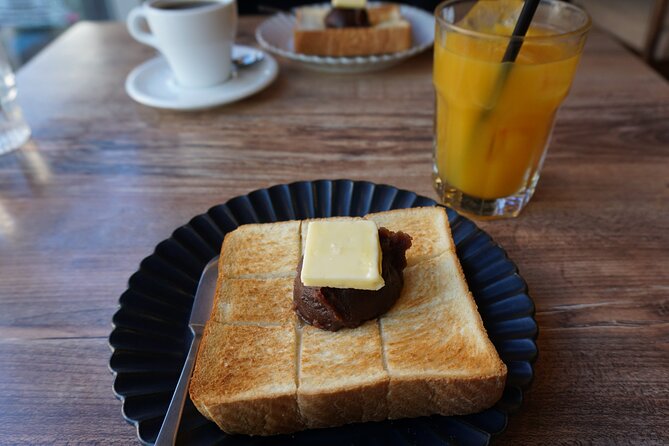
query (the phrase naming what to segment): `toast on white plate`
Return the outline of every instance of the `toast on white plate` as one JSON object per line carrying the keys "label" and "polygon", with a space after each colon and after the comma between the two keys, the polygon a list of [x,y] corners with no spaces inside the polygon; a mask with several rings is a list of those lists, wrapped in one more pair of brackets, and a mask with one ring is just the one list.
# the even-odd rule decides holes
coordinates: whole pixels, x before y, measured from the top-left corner
{"label": "toast on white plate", "polygon": [[402,230],[413,237],[413,246],[408,250],[403,289],[398,301],[387,313],[356,328],[329,332],[304,324],[292,310],[292,284],[301,252],[302,238],[308,228],[308,221],[245,225],[226,235],[219,264],[219,278],[212,315],[207,324],[190,385],[191,399],[200,412],[228,433],[267,435],[293,432],[310,428],[336,426],[348,423],[431,415],[458,415],[478,412],[498,402],[504,388],[507,370],[487,335],[459,264],[444,208],[415,208],[371,214],[365,217],[393,231]]}
{"label": "toast on white plate", "polygon": [[381,5],[371,5],[366,9],[371,27],[326,28],[324,19],[330,10],[330,6],[305,6],[296,9],[296,23],[293,34],[295,52],[304,54],[336,57],[347,56],[364,56],[397,52],[409,49],[412,44],[411,24],[402,17],[399,6],[395,4],[385,4]]}

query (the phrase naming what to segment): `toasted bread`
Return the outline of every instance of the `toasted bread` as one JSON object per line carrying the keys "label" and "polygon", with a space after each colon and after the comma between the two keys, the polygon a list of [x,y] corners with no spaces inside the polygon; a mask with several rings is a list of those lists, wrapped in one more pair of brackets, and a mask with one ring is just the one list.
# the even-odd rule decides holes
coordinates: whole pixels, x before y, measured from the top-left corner
{"label": "toasted bread", "polygon": [[226,235],[221,254],[221,261],[219,265],[219,275],[232,278],[249,278],[290,277],[294,276],[300,253],[300,221],[289,221],[270,224],[255,224],[243,225],[236,230]]}
{"label": "toasted bread", "polygon": [[[289,282],[295,274],[307,222],[295,222],[243,226],[226,236],[222,249],[219,279],[212,316],[207,325],[190,386],[191,399],[204,416],[214,421],[226,432],[259,435],[287,433],[309,428],[335,426],[348,423],[439,414],[446,415],[474,413],[491,406],[500,398],[505,384],[506,368],[487,336],[458,261],[444,209],[418,208],[371,214],[365,217],[392,230],[402,230],[413,236],[414,245],[407,253],[408,265],[404,272],[405,283],[400,298],[388,313],[357,328],[331,332],[304,325],[290,309]],[[296,263],[289,272],[285,258],[274,257],[267,263],[257,253],[278,255],[279,251]],[[243,260],[247,265],[232,265]]]}
{"label": "toasted bread", "polygon": [[301,356],[299,371],[299,390],[297,396],[301,414],[306,425],[311,428],[345,424],[354,421],[384,420],[388,417],[387,396],[389,380],[383,363],[382,344],[377,321],[370,321],[355,329],[345,329],[334,332],[330,332],[306,325],[302,329],[300,350]]}
{"label": "toasted bread", "polygon": [[325,28],[324,19],[330,8],[326,6],[307,6],[296,9],[296,25],[294,29],[294,48],[296,52],[305,54],[337,57],[344,56],[361,56],[396,52],[409,49],[412,43],[411,24],[401,17],[399,5],[387,5],[371,6],[367,9],[371,27]]}
{"label": "toasted bread", "polygon": [[296,399],[296,351],[295,331],[293,325],[253,325],[220,323],[212,319],[207,323],[197,358],[196,367],[190,385],[191,399],[200,412],[228,433],[269,434],[294,431],[304,429]]}
{"label": "toasted bread", "polygon": [[291,323],[295,315],[292,308],[293,288],[294,277],[257,279],[253,278],[234,278],[223,280],[217,288],[216,306],[213,308],[211,317],[215,320],[222,323],[267,323],[286,324]]}
{"label": "toasted bread", "polygon": [[[385,227],[392,231],[402,231],[412,236],[412,247],[406,252],[407,264],[410,266],[445,252],[455,252],[447,217],[445,211],[409,211],[403,209],[371,214],[365,217],[374,221],[380,227]],[[429,222],[424,219],[429,218]]]}

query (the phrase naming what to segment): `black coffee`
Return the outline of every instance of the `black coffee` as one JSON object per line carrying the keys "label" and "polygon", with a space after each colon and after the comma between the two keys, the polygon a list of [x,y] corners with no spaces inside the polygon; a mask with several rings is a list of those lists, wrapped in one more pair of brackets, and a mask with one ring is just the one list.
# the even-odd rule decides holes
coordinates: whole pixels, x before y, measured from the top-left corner
{"label": "black coffee", "polygon": [[196,0],[194,1],[163,1],[155,3],[152,5],[154,8],[168,10],[181,10],[198,8],[213,5],[219,2],[214,1],[202,1]]}

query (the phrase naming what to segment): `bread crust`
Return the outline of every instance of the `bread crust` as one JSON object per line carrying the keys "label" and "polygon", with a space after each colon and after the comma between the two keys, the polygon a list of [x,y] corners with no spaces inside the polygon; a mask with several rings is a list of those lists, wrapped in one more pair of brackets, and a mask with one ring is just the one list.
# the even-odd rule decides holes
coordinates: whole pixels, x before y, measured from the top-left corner
{"label": "bread crust", "polygon": [[333,29],[324,27],[320,28],[302,26],[305,14],[317,8],[299,8],[296,13],[296,20],[297,24],[294,30],[294,48],[297,53],[335,57],[354,56],[362,56],[397,52],[409,49],[412,44],[412,38],[411,27],[408,21],[402,19],[397,5],[386,5],[382,6],[369,8],[368,13],[372,27],[357,27]]}
{"label": "bread crust", "polygon": [[390,53],[403,51],[410,48],[412,41],[410,28],[406,26],[383,28],[354,28],[311,30],[294,30],[294,47],[296,52],[304,54],[337,57],[365,56],[369,55]]}
{"label": "bread crust", "polygon": [[411,418],[436,414],[446,416],[470,414],[479,412],[492,406],[501,398],[505,382],[506,370],[503,374],[500,369],[499,374],[488,376],[464,377],[434,377],[418,376],[413,378],[391,379],[389,386],[388,400],[389,404],[389,419]]}

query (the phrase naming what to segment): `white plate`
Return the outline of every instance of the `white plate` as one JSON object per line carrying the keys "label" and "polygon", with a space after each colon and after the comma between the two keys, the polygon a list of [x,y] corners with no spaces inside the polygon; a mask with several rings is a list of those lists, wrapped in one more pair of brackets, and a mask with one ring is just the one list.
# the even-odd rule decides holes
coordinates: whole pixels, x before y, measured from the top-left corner
{"label": "white plate", "polygon": [[[216,86],[204,88],[186,88],[178,85],[170,68],[165,59],[161,56],[153,58],[143,63],[131,71],[126,80],[125,87],[129,97],[142,104],[153,107],[176,110],[197,110],[210,108],[234,102],[254,94],[268,86],[276,77],[278,73],[278,65],[275,59],[265,52],[263,60],[249,67],[237,69],[229,80]],[[256,52],[261,50],[247,46],[235,45],[233,49],[233,56],[237,57],[248,52]]]}
{"label": "white plate", "polygon": [[297,62],[308,68],[321,71],[347,73],[357,73],[384,69],[394,65],[427,49],[434,43],[434,20],[433,15],[420,9],[406,5],[400,5],[402,16],[411,23],[413,44],[410,49],[400,52],[379,55],[352,57],[327,57],[301,54],[294,51],[293,40],[293,29],[295,25],[295,18],[294,14],[279,13],[264,21],[256,30],[256,39],[264,49],[278,55]]}

